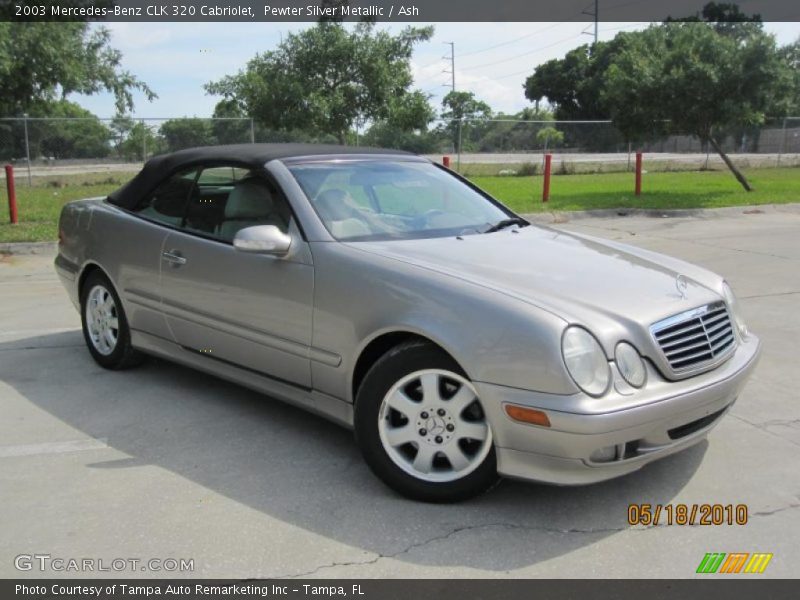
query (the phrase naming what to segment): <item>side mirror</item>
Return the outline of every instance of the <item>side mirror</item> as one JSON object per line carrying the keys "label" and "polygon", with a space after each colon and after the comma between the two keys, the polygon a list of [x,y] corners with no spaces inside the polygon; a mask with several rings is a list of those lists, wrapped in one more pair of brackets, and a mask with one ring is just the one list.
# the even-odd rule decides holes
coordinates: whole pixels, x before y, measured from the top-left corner
{"label": "side mirror", "polygon": [[288,252],[291,246],[292,240],[291,236],[283,232],[274,225],[259,225],[241,229],[236,234],[233,240],[233,247],[242,252],[268,254],[276,256],[285,256]]}

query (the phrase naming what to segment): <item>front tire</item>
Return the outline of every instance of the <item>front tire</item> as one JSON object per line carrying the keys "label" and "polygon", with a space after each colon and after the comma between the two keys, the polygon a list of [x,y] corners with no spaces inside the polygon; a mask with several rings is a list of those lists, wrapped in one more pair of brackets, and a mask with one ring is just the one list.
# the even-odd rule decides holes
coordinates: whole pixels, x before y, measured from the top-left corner
{"label": "front tire", "polygon": [[85,341],[91,355],[98,364],[106,369],[119,370],[136,366],[142,362],[144,355],[132,347],[129,326],[120,300],[110,280],[101,272],[97,270],[88,275],[81,288],[81,306],[82,328]]}
{"label": "front tire", "polygon": [[367,373],[357,393],[355,411],[355,430],[357,440],[367,464],[376,475],[389,486],[406,497],[429,502],[453,502],[463,500],[485,492],[497,481],[496,462],[491,430],[474,387],[455,361],[434,345],[421,341],[412,341],[395,347],[377,361]]}

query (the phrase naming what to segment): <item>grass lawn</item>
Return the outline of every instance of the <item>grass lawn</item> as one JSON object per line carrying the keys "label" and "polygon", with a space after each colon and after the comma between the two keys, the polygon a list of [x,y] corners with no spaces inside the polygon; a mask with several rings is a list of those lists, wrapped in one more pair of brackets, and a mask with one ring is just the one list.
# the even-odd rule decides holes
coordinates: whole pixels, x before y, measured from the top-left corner
{"label": "grass lawn", "polygon": [[[565,211],[612,208],[643,208],[664,209],[687,208],[710,208],[726,206],[800,202],[800,168],[771,168],[767,169],[748,169],[744,171],[756,190],[749,193],[744,191],[729,171],[679,172],[644,173],[643,178],[643,193],[639,198],[633,195],[634,179],[633,173],[613,173],[552,176],[550,201],[544,205],[541,201],[542,176],[520,177],[472,176],[474,182],[518,212],[525,213],[556,210]],[[19,224],[9,225],[5,181],[0,182],[0,242],[56,240],[57,234],[57,220],[62,205],[72,200],[95,196],[104,196],[131,177],[131,173],[76,175],[53,178],[35,178],[33,188],[28,187],[25,178],[17,178]]]}
{"label": "grass lawn", "polygon": [[0,242],[14,242],[53,241],[57,239],[57,225],[61,207],[68,202],[79,199],[106,195],[134,175],[132,173],[104,173],[100,174],[73,175],[54,177],[37,177],[33,179],[33,187],[28,187],[27,177],[15,177],[17,201],[18,221],[16,225],[9,224],[8,200],[5,180],[0,181]]}
{"label": "grass lawn", "polygon": [[518,212],[527,213],[557,210],[566,211],[617,208],[650,208],[654,209],[713,208],[727,206],[800,202],[800,168],[746,170],[746,175],[754,188],[754,192],[746,192],[729,171],[675,172],[643,173],[642,196],[634,196],[634,173],[621,173],[553,176],[551,180],[551,193],[549,202],[541,203],[542,177],[473,177],[474,182]]}

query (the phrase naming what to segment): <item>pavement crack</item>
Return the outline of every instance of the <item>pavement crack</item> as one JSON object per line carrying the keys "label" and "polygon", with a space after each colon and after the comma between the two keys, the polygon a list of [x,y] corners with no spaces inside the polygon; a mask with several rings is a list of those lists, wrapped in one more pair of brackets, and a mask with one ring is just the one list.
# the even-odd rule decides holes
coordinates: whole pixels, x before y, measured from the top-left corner
{"label": "pavement crack", "polygon": [[395,558],[431,544],[445,540],[464,532],[482,529],[501,528],[525,530],[563,534],[578,534],[589,535],[601,533],[615,533],[632,529],[628,526],[612,528],[556,528],[544,526],[533,526],[499,522],[456,527],[444,533],[410,544],[395,552],[389,553],[376,553],[374,557],[367,560],[335,561],[317,566],[310,570],[297,573],[271,576],[270,579],[288,579],[310,577],[325,569],[346,566],[362,566],[374,564],[383,559]]}
{"label": "pavement crack", "polygon": [[774,419],[766,421],[760,425],[763,427],[780,426],[784,425],[788,426],[800,424],[800,418],[793,419]]}
{"label": "pavement crack", "polygon": [[[371,558],[363,560],[334,561],[322,564],[306,571],[271,576],[266,579],[294,579],[311,577],[322,571],[336,567],[363,566],[377,564],[380,560],[396,558],[431,544],[447,540],[461,533],[476,530],[498,528],[561,534],[592,535],[596,534],[629,532],[641,532],[654,531],[674,527],[705,527],[699,523],[694,523],[681,526],[666,524],[662,524],[650,526],[633,526],[586,528],[571,527],[565,528],[525,525],[501,522],[455,527],[444,533],[410,544],[395,552],[389,553],[377,553]],[[748,513],[750,517],[769,517],[783,512],[800,508],[800,501],[781,506],[774,509],[757,511]],[[254,581],[260,578],[252,578],[244,581]]]}
{"label": "pavement crack", "polygon": [[800,291],[789,291],[787,292],[780,292],[772,293],[760,294],[745,296],[740,296],[739,299],[753,299],[771,297],[776,297],[792,295],[800,294]]}
{"label": "pavement crack", "polygon": [[767,427],[779,425],[791,425],[800,422],[800,419],[782,420],[772,420],[759,424],[755,423],[735,414],[730,413],[730,416],[735,419],[751,426],[767,434],[778,438],[793,445],[800,446],[800,443],[776,433],[771,430]]}
{"label": "pavement crack", "polygon": [[749,516],[752,517],[772,516],[786,511],[795,509],[800,508],[800,502],[796,503],[793,503],[770,510],[758,511],[749,513]]}
{"label": "pavement crack", "polygon": [[67,345],[46,345],[24,346],[20,346],[8,348],[0,348],[0,352],[8,352],[26,350],[58,349],[71,348],[80,348],[84,346],[84,344],[71,344]]}

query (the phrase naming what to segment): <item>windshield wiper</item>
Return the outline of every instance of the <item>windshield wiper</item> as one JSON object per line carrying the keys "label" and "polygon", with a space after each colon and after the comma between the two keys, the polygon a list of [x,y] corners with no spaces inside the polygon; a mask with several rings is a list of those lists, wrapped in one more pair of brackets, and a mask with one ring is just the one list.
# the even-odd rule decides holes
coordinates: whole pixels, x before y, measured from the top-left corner
{"label": "windshield wiper", "polygon": [[512,218],[504,219],[492,225],[488,228],[482,231],[482,233],[490,233],[495,232],[513,225],[517,225],[521,227],[529,226],[529,222],[519,217],[514,217]]}

